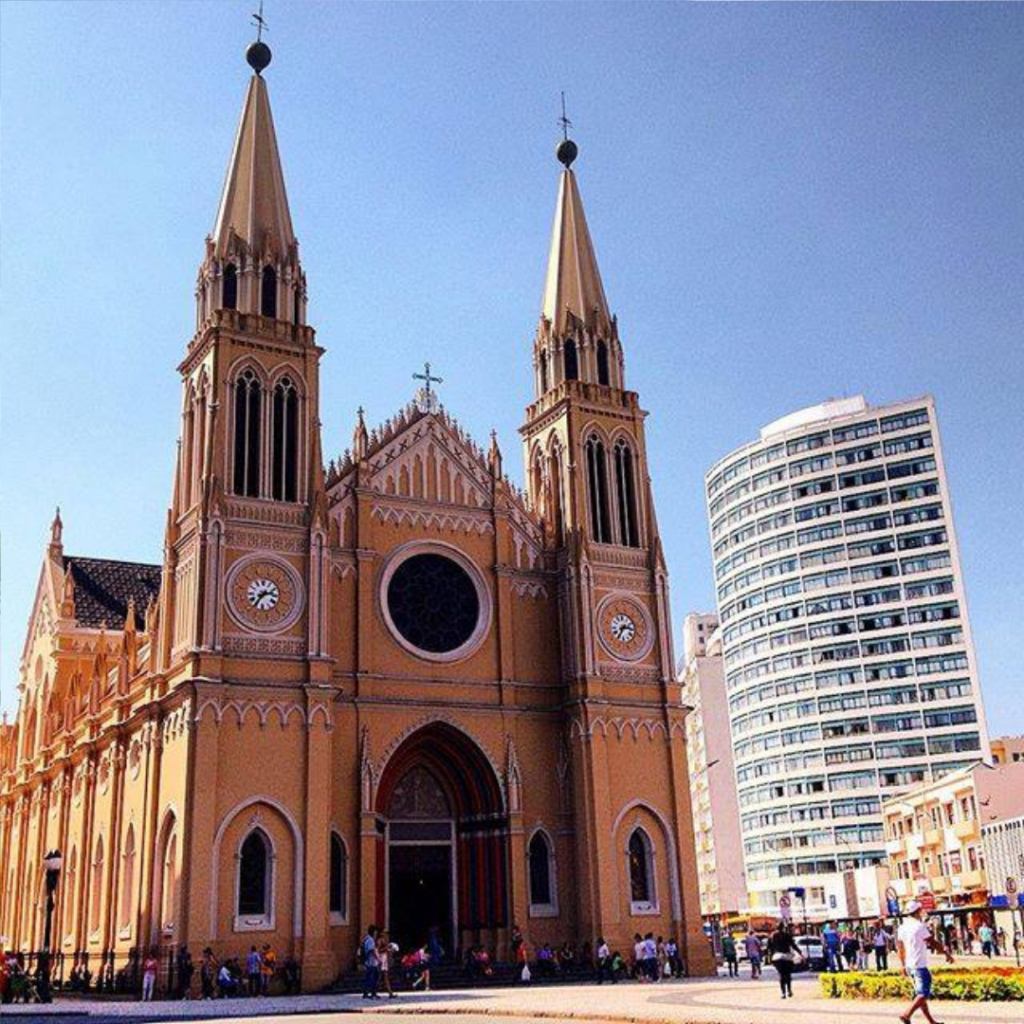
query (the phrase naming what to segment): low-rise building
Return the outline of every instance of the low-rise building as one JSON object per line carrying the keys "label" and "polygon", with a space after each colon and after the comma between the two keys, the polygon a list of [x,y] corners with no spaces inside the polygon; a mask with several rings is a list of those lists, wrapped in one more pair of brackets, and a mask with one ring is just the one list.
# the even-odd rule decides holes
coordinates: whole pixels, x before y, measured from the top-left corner
{"label": "low-rise building", "polygon": [[[1014,874],[1024,883],[1024,826],[1018,824],[1014,833],[1013,824],[1024,818],[1024,761],[990,765],[981,762],[909,791],[882,804],[886,844],[892,886],[902,901],[928,891],[934,895],[937,909],[960,914],[961,922],[974,927],[993,905],[992,896],[1005,895],[1005,878]],[[998,846],[1000,861],[990,864],[989,857]],[[1014,860],[1014,849],[1019,850],[1019,860]],[[1007,865],[1016,865],[1012,872]]]}
{"label": "low-rise building", "polygon": [[1006,736],[993,739],[991,743],[992,760],[995,764],[1024,762],[1024,736]]}

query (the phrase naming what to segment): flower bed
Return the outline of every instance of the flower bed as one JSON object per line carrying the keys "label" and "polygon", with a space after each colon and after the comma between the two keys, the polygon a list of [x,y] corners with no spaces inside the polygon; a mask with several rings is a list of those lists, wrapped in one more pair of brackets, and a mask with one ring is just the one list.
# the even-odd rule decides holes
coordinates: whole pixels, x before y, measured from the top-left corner
{"label": "flower bed", "polygon": [[[938,968],[933,971],[932,997],[941,1000],[1024,1001],[1024,970],[1006,967],[986,968]],[[851,972],[836,974],[823,973],[820,977],[822,992],[828,998],[909,1000],[913,995],[912,980],[901,971]]]}

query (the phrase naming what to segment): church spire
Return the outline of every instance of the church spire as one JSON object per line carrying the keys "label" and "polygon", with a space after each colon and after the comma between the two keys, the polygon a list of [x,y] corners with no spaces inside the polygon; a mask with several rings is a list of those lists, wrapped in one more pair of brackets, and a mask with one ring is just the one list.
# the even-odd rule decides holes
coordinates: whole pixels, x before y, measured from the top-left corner
{"label": "church spire", "polygon": [[588,326],[607,325],[611,318],[576,178],[571,166],[577,152],[575,144],[567,139],[559,146],[558,155],[565,168],[561,173],[541,313],[558,334],[570,329],[573,320]]}
{"label": "church spire", "polygon": [[[288,256],[296,245],[266,83],[260,72],[266,65],[256,61],[253,65],[256,72],[250,79],[212,236],[217,256],[226,257],[239,242],[256,254],[272,253],[276,257]],[[261,47],[269,53],[266,44],[258,43]]]}
{"label": "church spire", "polygon": [[212,233],[207,239],[206,257],[200,271],[197,290],[199,326],[215,309],[234,309],[300,324],[305,323],[305,278],[298,256],[298,242],[294,233],[264,70],[271,62],[271,49],[260,38],[247,49],[246,58],[254,72],[248,86]]}
{"label": "church spire", "polygon": [[540,399],[566,381],[581,381],[621,389],[625,387],[623,358],[615,320],[610,311],[573,166],[579,148],[568,135],[569,120],[565,117],[563,100],[563,138],[555,152],[563,168],[560,177],[539,325],[534,344],[536,398]]}

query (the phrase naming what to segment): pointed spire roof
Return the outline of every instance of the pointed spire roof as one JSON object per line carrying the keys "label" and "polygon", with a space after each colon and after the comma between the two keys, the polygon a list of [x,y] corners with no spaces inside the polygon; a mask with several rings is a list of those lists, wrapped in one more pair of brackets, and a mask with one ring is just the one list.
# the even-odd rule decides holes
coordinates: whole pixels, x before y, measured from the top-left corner
{"label": "pointed spire roof", "polygon": [[249,83],[212,237],[217,256],[224,257],[231,251],[232,232],[256,254],[268,250],[279,258],[286,258],[296,245],[266,83],[257,71]]}
{"label": "pointed spire roof", "polygon": [[[570,314],[587,325],[594,324],[595,311],[605,323],[610,323],[611,317],[575,176],[568,164],[561,174],[542,305],[542,316],[551,322],[553,331],[560,334],[567,329]],[[573,144],[571,154],[567,153],[569,164],[576,153]]]}

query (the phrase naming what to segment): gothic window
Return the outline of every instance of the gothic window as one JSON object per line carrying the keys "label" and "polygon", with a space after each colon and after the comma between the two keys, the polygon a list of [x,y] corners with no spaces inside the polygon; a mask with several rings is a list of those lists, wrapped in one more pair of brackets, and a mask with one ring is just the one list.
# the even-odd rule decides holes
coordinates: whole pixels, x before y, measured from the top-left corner
{"label": "gothic window", "polygon": [[260,382],[253,370],[247,369],[239,377],[235,387],[234,456],[234,493],[245,496],[258,497],[260,492],[260,447],[261,401],[262,390]]}
{"label": "gothic window", "polygon": [[255,827],[241,844],[238,883],[237,910],[238,916],[268,916],[270,908],[271,861],[269,840],[261,829]]}
{"label": "gothic window", "polygon": [[277,318],[277,273],[271,265],[265,265],[261,277],[261,299],[260,310],[262,315],[266,317]]}
{"label": "gothic window", "polygon": [[102,906],[102,893],[104,873],[104,844],[102,835],[97,839],[90,883],[90,900],[89,929],[90,933],[98,931],[100,927],[100,918]]}
{"label": "gothic window", "polygon": [[130,927],[132,916],[132,908],[134,885],[135,858],[136,854],[134,825],[130,822],[125,838],[124,845],[119,918],[119,928],[124,929]]}
{"label": "gothic window", "polygon": [[634,547],[640,546],[637,525],[637,519],[633,456],[629,445],[621,440],[615,444],[614,455],[615,481],[618,510],[619,542],[623,545]]}
{"label": "gothic window", "polygon": [[237,267],[232,263],[228,263],[224,269],[222,285],[222,306],[226,309],[237,309],[238,289]]}
{"label": "gothic window", "polygon": [[548,366],[547,353],[543,350],[539,356],[538,364],[539,370],[539,389],[542,396],[548,389]]}
{"label": "gothic window", "polygon": [[550,520],[553,526],[555,535],[560,543],[563,538],[562,483],[562,455],[560,447],[556,445],[552,449],[549,459],[549,471],[548,475],[550,491],[549,496]]}
{"label": "gothic window", "polygon": [[585,444],[589,502],[592,536],[597,543],[612,543],[611,524],[608,513],[608,490],[606,454],[604,445],[596,435],[591,435]]}
{"label": "gothic window", "polygon": [[300,287],[297,283],[293,290],[293,322],[297,327],[300,323],[301,307],[301,291]]}
{"label": "gothic window", "polygon": [[599,340],[597,347],[597,366],[598,380],[599,384],[606,386],[610,384],[610,377],[608,347],[604,340]]}
{"label": "gothic window", "polygon": [[570,339],[564,343],[564,365],[565,371],[564,375],[566,380],[579,380],[578,356],[576,344],[574,340]]}
{"label": "gothic window", "polygon": [[177,832],[172,823],[165,843],[163,860],[161,866],[161,886],[160,917],[162,929],[166,932],[173,931],[176,912],[177,860]]}
{"label": "gothic window", "polygon": [[343,918],[347,915],[347,854],[341,837],[333,831],[330,836],[329,867],[329,912],[333,915]]}
{"label": "gothic window", "polygon": [[630,836],[628,844],[628,862],[629,866],[631,903],[635,910],[639,907],[648,908],[655,903],[653,861],[653,848],[649,837],[643,828],[637,826]]}
{"label": "gothic window", "polygon": [[283,377],[274,388],[273,401],[272,446],[272,497],[276,500],[297,501],[298,412],[298,396],[296,388],[290,377]]}
{"label": "gothic window", "polygon": [[543,831],[537,831],[530,842],[528,851],[529,869],[529,897],[531,908],[551,908],[554,904],[553,875],[553,858],[551,846],[547,836]]}

